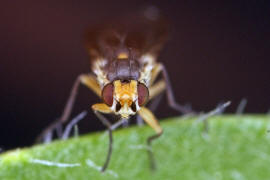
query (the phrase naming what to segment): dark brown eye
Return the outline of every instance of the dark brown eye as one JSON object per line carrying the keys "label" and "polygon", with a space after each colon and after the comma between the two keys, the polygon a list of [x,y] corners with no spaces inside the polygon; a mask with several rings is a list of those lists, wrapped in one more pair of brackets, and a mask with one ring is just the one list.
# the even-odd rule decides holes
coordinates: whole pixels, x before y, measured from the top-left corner
{"label": "dark brown eye", "polygon": [[137,88],[138,94],[138,102],[139,106],[143,106],[147,101],[149,96],[149,92],[147,87],[142,83],[139,83]]}
{"label": "dark brown eye", "polygon": [[103,100],[108,106],[112,106],[113,102],[113,97],[114,87],[112,83],[108,83],[110,84],[105,85],[102,91],[102,96]]}

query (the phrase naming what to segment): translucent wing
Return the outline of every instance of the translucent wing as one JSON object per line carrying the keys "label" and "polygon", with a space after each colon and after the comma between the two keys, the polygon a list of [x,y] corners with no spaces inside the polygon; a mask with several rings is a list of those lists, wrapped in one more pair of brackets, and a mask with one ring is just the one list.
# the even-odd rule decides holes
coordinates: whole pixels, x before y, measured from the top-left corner
{"label": "translucent wing", "polygon": [[167,39],[168,29],[167,23],[156,8],[150,7],[143,11],[131,15],[108,21],[100,25],[94,27],[90,27],[86,34],[86,47],[88,51],[92,61],[101,58],[109,60],[114,59],[121,52],[126,52],[134,56],[139,57],[147,53],[152,55],[156,57],[163,46]]}

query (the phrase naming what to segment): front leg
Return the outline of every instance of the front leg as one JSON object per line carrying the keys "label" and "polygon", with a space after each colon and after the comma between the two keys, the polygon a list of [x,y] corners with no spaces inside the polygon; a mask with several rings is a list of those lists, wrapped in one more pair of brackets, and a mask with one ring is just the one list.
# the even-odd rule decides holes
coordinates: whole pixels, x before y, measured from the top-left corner
{"label": "front leg", "polygon": [[169,106],[176,110],[177,111],[182,112],[180,113],[186,114],[193,113],[193,111],[177,103],[175,100],[174,94],[172,88],[167,71],[164,65],[162,64],[160,64],[163,78],[164,78],[166,85],[166,90],[167,98]]}
{"label": "front leg", "polygon": [[[155,112],[158,106],[159,105],[164,94],[163,91],[164,93],[165,87],[160,93],[158,92],[154,89],[150,88],[149,90],[149,94],[150,94],[149,100],[151,100],[149,104],[148,106],[147,104],[148,109],[153,112]],[[144,124],[144,123],[140,115],[138,113],[136,116],[136,121],[138,126],[140,126]],[[151,98],[154,93],[158,93],[157,94],[156,96],[155,94],[153,99]]]}
{"label": "front leg", "polygon": [[94,104],[92,107],[92,109],[100,121],[107,127],[109,134],[109,146],[107,155],[106,160],[103,166],[102,167],[101,172],[104,172],[108,166],[111,157],[112,151],[113,138],[112,133],[112,124],[100,113],[106,113],[104,114],[112,113],[111,109],[107,105],[103,103],[98,103],[100,104]]}
{"label": "front leg", "polygon": [[151,111],[145,107],[141,107],[141,108],[138,112],[139,114],[146,123],[155,130],[156,134],[152,135],[153,136],[148,137],[147,142],[148,147],[148,152],[150,161],[150,165],[153,170],[154,168],[155,170],[156,166],[152,149],[151,145],[152,141],[161,136],[163,132],[163,131],[158,122],[158,121]]}

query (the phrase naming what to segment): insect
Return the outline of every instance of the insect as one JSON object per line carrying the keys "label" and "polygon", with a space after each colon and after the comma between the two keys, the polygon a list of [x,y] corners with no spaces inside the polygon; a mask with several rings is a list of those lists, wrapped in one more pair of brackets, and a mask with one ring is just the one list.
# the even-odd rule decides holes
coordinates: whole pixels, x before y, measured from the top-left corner
{"label": "insect", "polygon": [[[153,100],[163,92],[166,91],[168,103],[172,108],[182,113],[188,113],[189,111],[175,101],[168,75],[164,65],[157,60],[160,51],[167,40],[168,34],[168,26],[166,21],[160,16],[158,12],[148,12],[144,11],[144,13],[139,13],[100,25],[87,31],[86,36],[86,48],[90,56],[91,61],[92,73],[79,75],[74,84],[71,93],[61,117],[44,131],[43,134],[55,129],[58,125],[65,122],[69,119],[78,89],[79,85],[82,84],[86,86],[102,99],[103,102],[92,105],[92,109],[98,118],[108,129],[110,142],[106,159],[101,171],[105,171],[109,163],[112,151],[113,138],[112,134],[113,124],[102,114],[112,114],[116,115],[121,119],[127,119],[131,116],[138,114],[156,133],[148,138],[147,143],[150,148],[152,141],[161,135],[163,131],[156,118],[149,108],[145,107],[147,103]],[[148,150],[150,159],[151,167],[155,167],[152,151]]]}

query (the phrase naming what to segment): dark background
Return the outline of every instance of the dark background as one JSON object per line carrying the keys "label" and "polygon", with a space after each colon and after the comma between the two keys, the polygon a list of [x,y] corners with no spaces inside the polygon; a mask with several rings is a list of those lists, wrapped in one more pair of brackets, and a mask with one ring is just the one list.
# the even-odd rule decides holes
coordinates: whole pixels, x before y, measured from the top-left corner
{"label": "dark background", "polygon": [[[15,0],[11,1],[1,1],[0,8],[0,80],[1,84],[0,93],[0,147],[6,149],[22,146],[31,145],[34,139],[42,129],[56,118],[60,116],[74,80],[79,73],[89,72],[90,68],[89,59],[83,45],[83,33],[86,27],[114,16],[124,15],[129,12],[151,4],[144,1],[96,1],[86,0],[78,1],[64,0],[58,1]],[[159,58],[167,66],[177,100],[182,103],[191,103],[194,109],[200,111],[209,111],[222,101],[231,100],[232,104],[226,112],[234,112],[241,99],[246,97],[248,102],[245,112],[252,113],[266,113],[270,107],[270,84],[269,57],[270,5],[263,1],[210,2],[204,1],[199,3],[157,0],[153,4],[159,7],[172,23],[172,30],[171,39]],[[94,103],[99,102],[98,98],[86,88],[82,86],[75,108],[73,116],[84,110],[88,110],[89,114],[79,125],[81,132],[89,132],[104,128],[90,110],[90,106]],[[178,115],[164,104],[158,110],[157,116],[161,118]]]}

